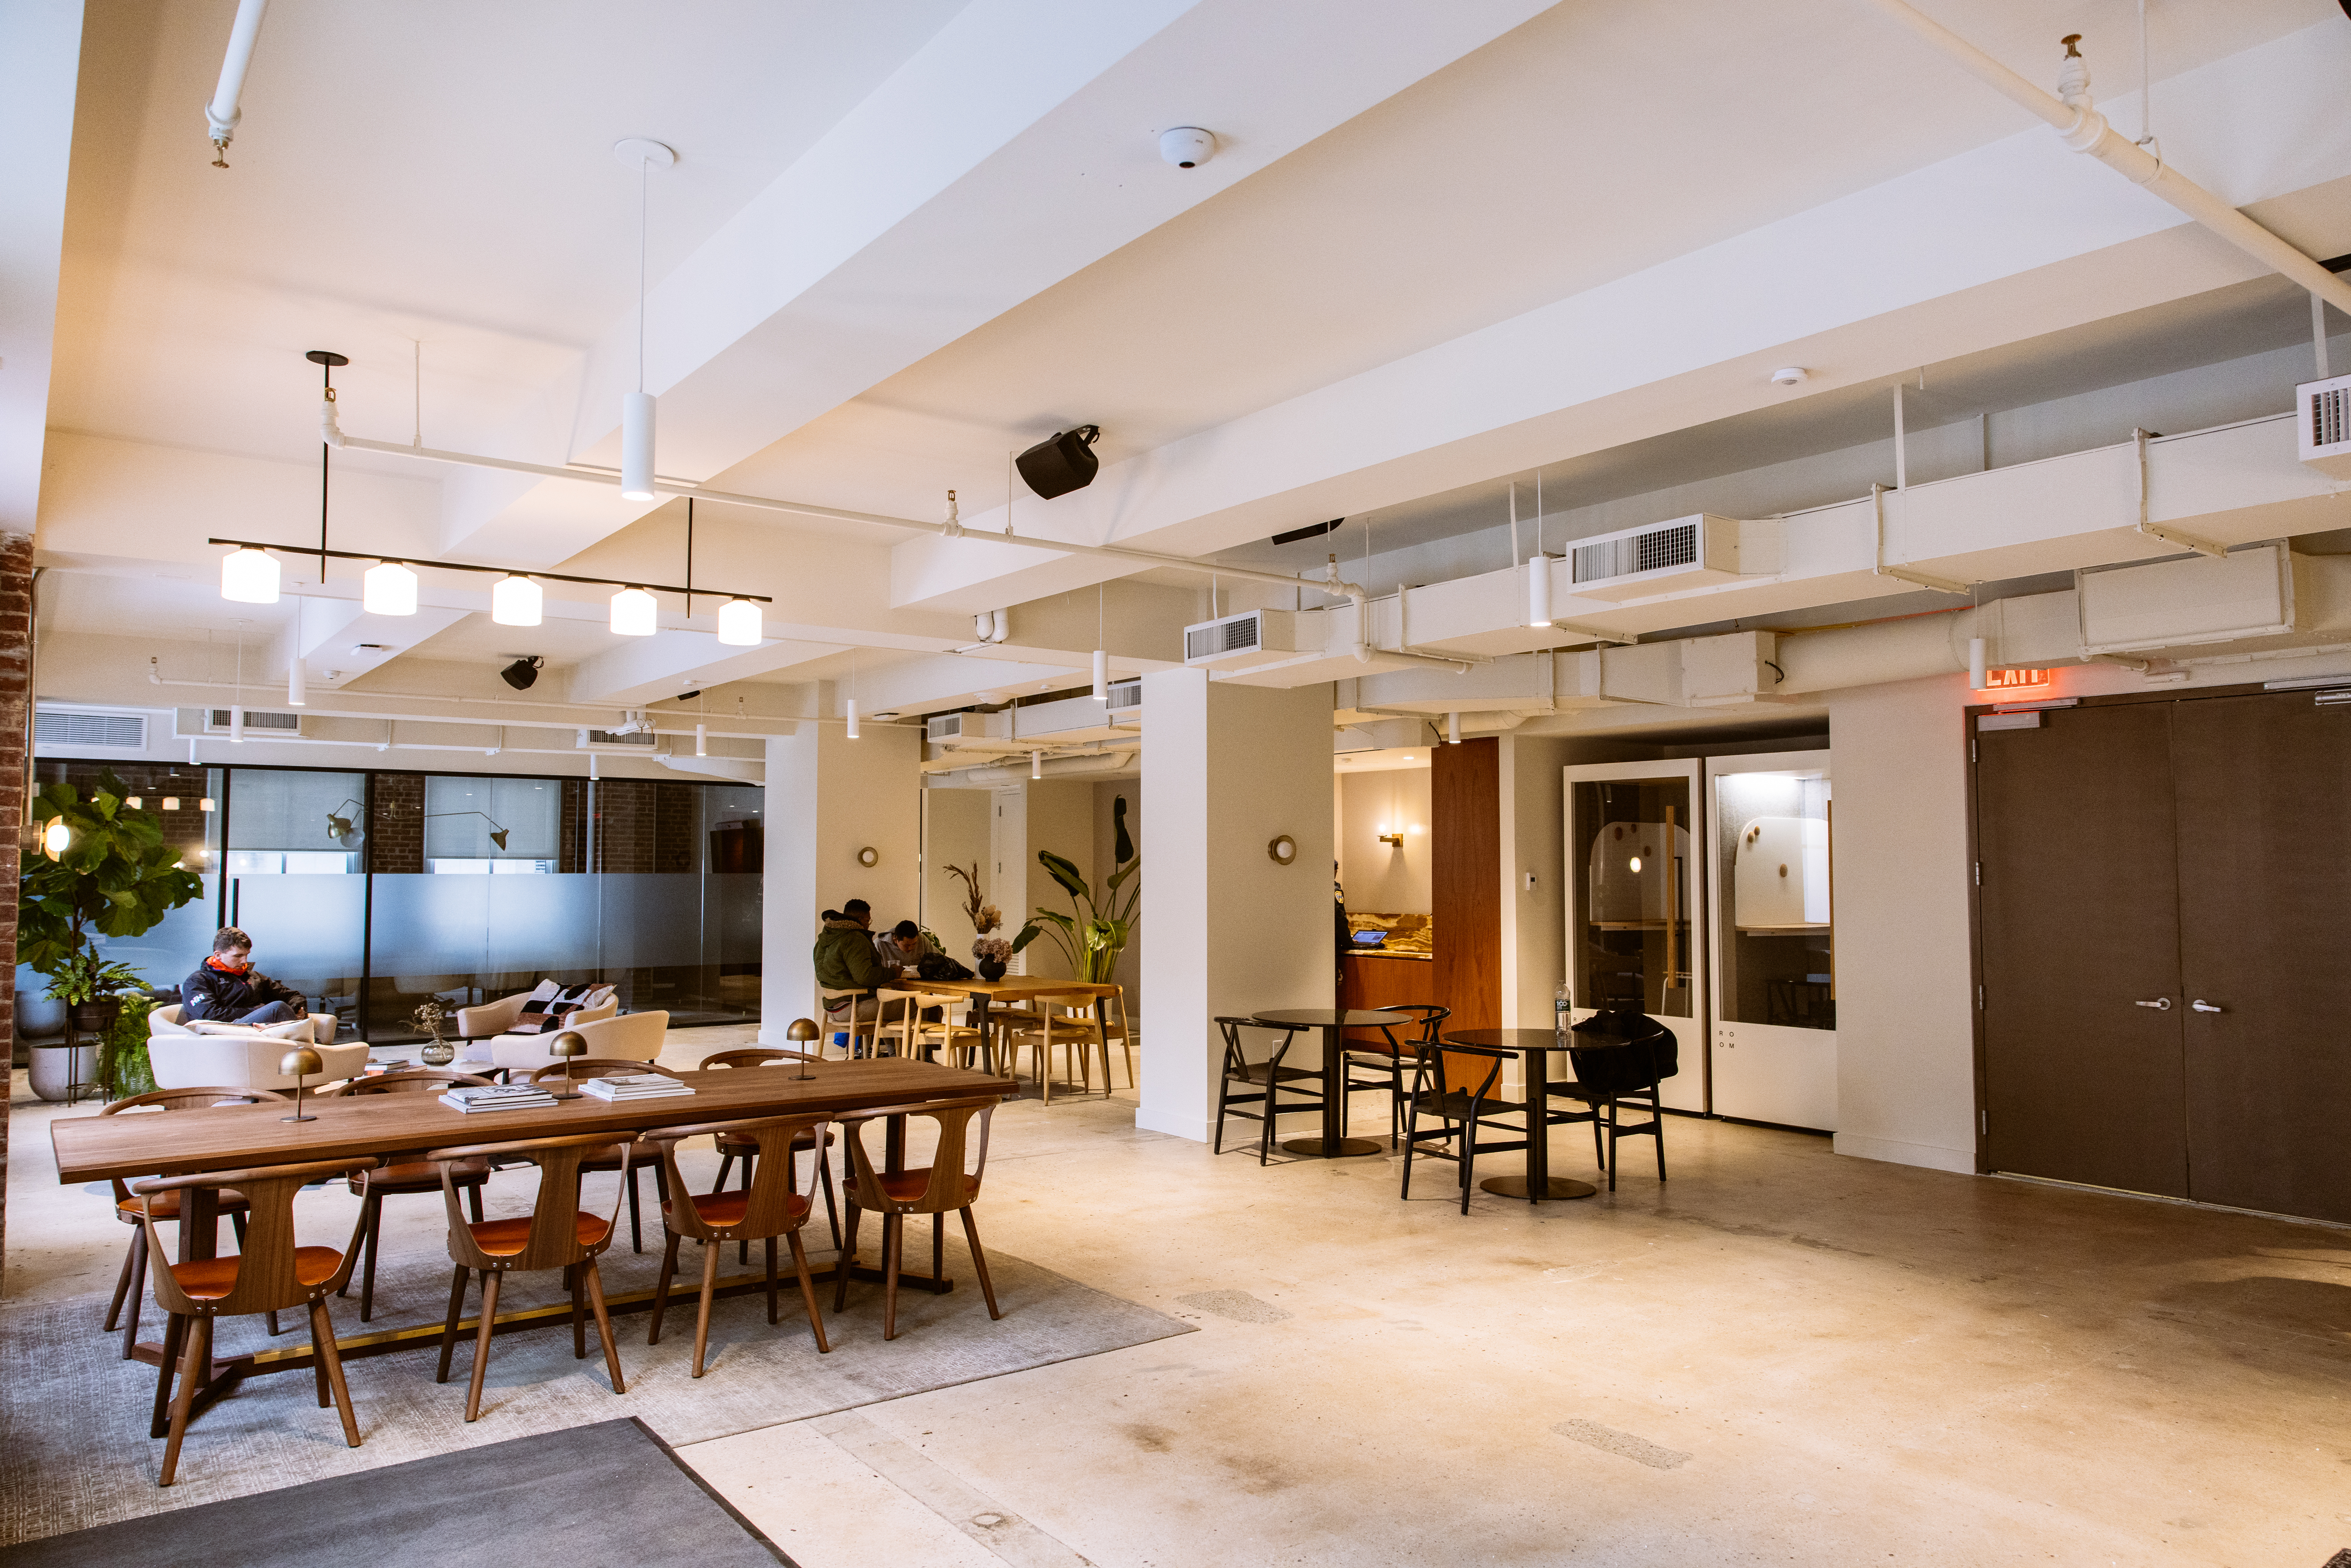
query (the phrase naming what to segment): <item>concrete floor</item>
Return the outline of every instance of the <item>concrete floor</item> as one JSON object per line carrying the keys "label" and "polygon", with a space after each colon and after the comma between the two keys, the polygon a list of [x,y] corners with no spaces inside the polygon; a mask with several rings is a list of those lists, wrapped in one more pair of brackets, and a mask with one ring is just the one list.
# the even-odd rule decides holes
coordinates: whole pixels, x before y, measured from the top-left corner
{"label": "concrete floor", "polygon": [[[1677,1119],[1668,1125],[1671,1183],[1659,1186],[1635,1145],[1616,1196],[1539,1207],[1479,1195],[1466,1219],[1450,1205],[1443,1164],[1401,1205],[1389,1158],[1276,1165],[1134,1130],[1131,1103],[1018,1102],[1000,1115],[980,1214],[987,1244],[1199,1324],[1199,1333],[689,1447],[682,1454],[804,1567],[1021,1564],[1991,1563],[2321,1564],[2351,1540],[2345,1394],[2351,1389],[2351,1232],[1838,1157],[1810,1135]],[[59,1186],[20,1073],[11,1134],[6,1292],[17,1298],[110,1287],[121,1239],[92,1197]],[[674,1034],[664,1061],[685,1065],[738,1036],[712,1029]],[[408,1205],[401,1244],[437,1248],[438,1214]],[[1563,1131],[1553,1145],[1561,1169],[1585,1175],[1590,1146]]]}

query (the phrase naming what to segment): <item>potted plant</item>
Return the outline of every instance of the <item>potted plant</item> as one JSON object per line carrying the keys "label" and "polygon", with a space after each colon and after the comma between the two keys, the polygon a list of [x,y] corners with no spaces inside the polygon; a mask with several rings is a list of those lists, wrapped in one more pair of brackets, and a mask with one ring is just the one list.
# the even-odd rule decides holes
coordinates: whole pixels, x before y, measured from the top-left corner
{"label": "potted plant", "polygon": [[1100,902],[1073,862],[1049,851],[1040,851],[1038,860],[1072,900],[1072,913],[1067,915],[1040,907],[1011,946],[1016,952],[1043,931],[1050,931],[1069,961],[1072,978],[1088,983],[1111,984],[1123,950],[1133,936],[1139,904],[1140,883],[1133,881],[1141,865],[1125,826],[1125,800],[1122,796],[1114,803],[1114,869],[1105,883]]}
{"label": "potted plant", "polygon": [[977,862],[968,869],[950,863],[946,868],[949,874],[964,882],[967,889],[964,909],[977,936],[971,950],[980,978],[991,982],[1004,978],[1009,959],[1038,935],[1033,925],[1024,929],[1016,939],[1011,940],[994,935],[1001,926],[1000,910],[986,902],[978,879],[978,865]]}
{"label": "potted plant", "polygon": [[[19,879],[18,958],[47,979],[47,995],[69,1006],[70,1040],[81,1034],[105,1035],[117,1026],[124,996],[146,990],[143,980],[127,965],[104,960],[98,938],[132,938],[150,931],[171,912],[203,894],[202,879],[182,868],[154,814],[125,807],[123,784],[109,768],[87,801],[71,784],[50,782],[33,799],[32,814],[43,844]],[[78,1078],[72,1051],[63,1043],[33,1050],[35,1089],[44,1099],[62,1098]]]}
{"label": "potted plant", "polygon": [[429,998],[415,1009],[412,1016],[414,1026],[427,1034],[428,1039],[420,1052],[420,1059],[428,1067],[446,1066],[455,1059],[455,1048],[443,1037],[442,1027],[448,1016],[448,1009],[443,999],[437,996]]}

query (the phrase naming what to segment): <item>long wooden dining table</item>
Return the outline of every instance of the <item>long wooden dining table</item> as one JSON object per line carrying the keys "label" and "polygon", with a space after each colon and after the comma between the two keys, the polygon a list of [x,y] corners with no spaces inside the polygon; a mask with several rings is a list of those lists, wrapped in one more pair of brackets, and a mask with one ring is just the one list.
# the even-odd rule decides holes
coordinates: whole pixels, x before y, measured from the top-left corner
{"label": "long wooden dining table", "polygon": [[[1001,1077],[915,1059],[882,1058],[681,1072],[693,1095],[613,1103],[584,1095],[549,1107],[486,1113],[461,1113],[429,1092],[305,1099],[303,1122],[291,1121],[292,1102],[237,1104],[187,1111],[60,1118],[49,1124],[59,1180],[64,1185],[325,1161],[414,1156],[433,1148],[528,1138],[609,1133],[617,1141],[656,1127],[768,1116],[858,1113],[978,1095],[1008,1096]],[[216,1256],[218,1209],[210,1188],[184,1189],[178,1242],[183,1261]],[[205,1403],[247,1373],[310,1370],[313,1354],[307,1343],[214,1363]],[[338,1338],[344,1359],[439,1343],[441,1323]],[[493,1333],[569,1323],[568,1304],[499,1313]],[[905,1132],[903,1114],[885,1121],[885,1169],[904,1169]],[[882,1271],[855,1264],[853,1245],[816,1278],[831,1281],[841,1267],[854,1279],[880,1281]],[[901,1286],[943,1293],[953,1288],[949,1278],[901,1272]],[[616,1312],[648,1307],[652,1291],[615,1294],[608,1304]],[[722,1294],[765,1289],[764,1275],[726,1281]],[[141,1343],[137,1359],[161,1364],[161,1343]]]}

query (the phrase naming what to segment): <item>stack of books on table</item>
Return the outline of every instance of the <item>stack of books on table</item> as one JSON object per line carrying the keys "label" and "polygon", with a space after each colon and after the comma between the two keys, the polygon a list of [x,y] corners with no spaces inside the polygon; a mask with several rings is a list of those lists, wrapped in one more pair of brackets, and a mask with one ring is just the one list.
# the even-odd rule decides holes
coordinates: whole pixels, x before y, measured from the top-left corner
{"label": "stack of books on table", "polygon": [[493,1112],[550,1107],[558,1103],[550,1093],[538,1085],[524,1083],[502,1085],[456,1085],[440,1096],[441,1103],[465,1113]]}
{"label": "stack of books on table", "polygon": [[582,1082],[580,1086],[580,1092],[588,1096],[612,1102],[690,1095],[695,1092],[691,1086],[679,1080],[656,1073],[609,1074]]}

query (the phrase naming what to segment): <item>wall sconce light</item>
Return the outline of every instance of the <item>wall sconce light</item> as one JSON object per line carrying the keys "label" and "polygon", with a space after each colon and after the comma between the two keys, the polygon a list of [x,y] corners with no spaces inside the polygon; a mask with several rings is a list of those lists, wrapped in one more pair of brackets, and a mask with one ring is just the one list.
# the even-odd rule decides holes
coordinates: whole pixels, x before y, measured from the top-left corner
{"label": "wall sconce light", "polygon": [[1401,830],[1390,831],[1384,825],[1377,837],[1377,841],[1400,850],[1405,844],[1405,834]]}
{"label": "wall sconce light", "polygon": [[1293,863],[1297,857],[1298,843],[1292,835],[1281,834],[1270,841],[1268,847],[1269,857],[1277,864],[1286,866]]}

